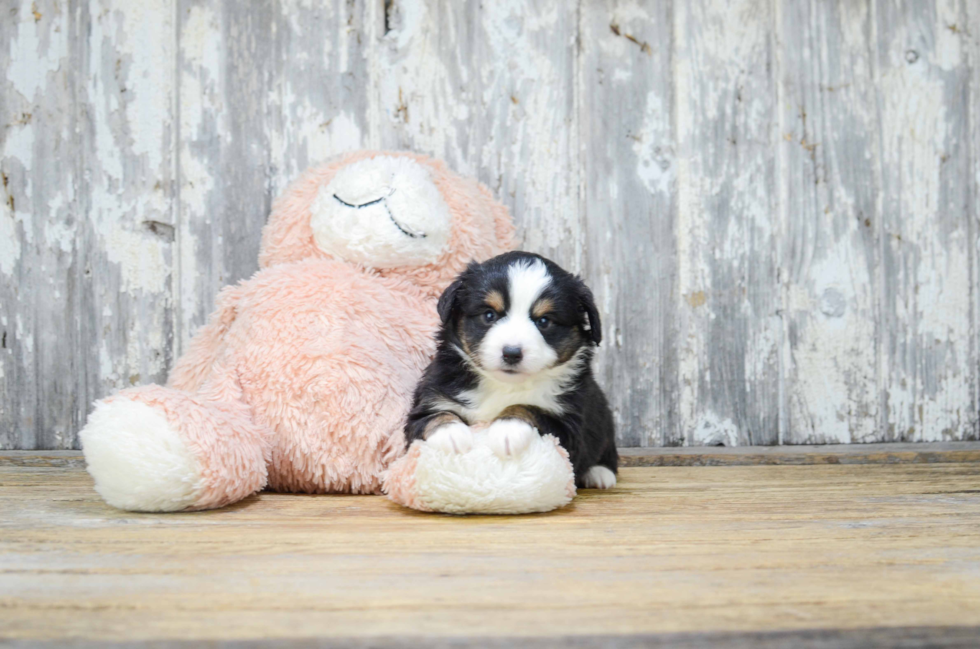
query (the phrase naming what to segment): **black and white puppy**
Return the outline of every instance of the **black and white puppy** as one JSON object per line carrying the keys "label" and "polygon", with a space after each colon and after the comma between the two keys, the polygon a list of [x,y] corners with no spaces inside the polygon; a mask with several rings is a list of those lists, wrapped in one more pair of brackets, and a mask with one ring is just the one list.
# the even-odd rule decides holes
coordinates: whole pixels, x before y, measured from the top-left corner
{"label": "black and white puppy", "polygon": [[437,305],[442,324],[436,355],[417,388],[406,428],[407,444],[421,438],[447,452],[464,453],[474,445],[470,424],[492,421],[487,432],[490,448],[500,457],[520,455],[536,434],[553,434],[570,455],[578,487],[605,488],[615,487],[618,458],[612,416],[605,396],[594,379],[591,366],[594,350],[602,338],[600,319],[591,292],[581,280],[540,255],[511,251],[480,264],[472,263],[444,292]]}

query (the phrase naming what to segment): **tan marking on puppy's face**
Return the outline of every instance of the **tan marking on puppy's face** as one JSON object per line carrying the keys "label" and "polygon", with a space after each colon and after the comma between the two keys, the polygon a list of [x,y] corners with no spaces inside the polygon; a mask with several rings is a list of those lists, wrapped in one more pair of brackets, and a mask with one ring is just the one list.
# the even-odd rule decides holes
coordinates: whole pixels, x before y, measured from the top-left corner
{"label": "tan marking on puppy's face", "polygon": [[512,405],[503,410],[496,418],[497,420],[504,419],[517,419],[525,422],[534,427],[538,427],[536,415],[533,409],[522,405]]}
{"label": "tan marking on puppy's face", "polygon": [[531,312],[532,318],[536,319],[547,315],[555,309],[555,305],[551,298],[546,297],[537,300],[533,306]]}
{"label": "tan marking on puppy's face", "polygon": [[423,434],[423,439],[427,440],[433,432],[442,426],[462,420],[459,416],[454,413],[448,412],[444,412],[432,417],[426,424]]}
{"label": "tan marking on puppy's face", "polygon": [[456,328],[456,332],[462,346],[463,350],[470,359],[479,367],[479,357],[473,353],[473,349],[472,342],[468,336],[462,318],[457,321]]}
{"label": "tan marking on puppy's face", "polygon": [[506,311],[504,296],[498,290],[491,290],[486,296],[484,301],[489,307],[493,309],[499,314]]}
{"label": "tan marking on puppy's face", "polygon": [[578,327],[573,327],[565,337],[555,344],[555,350],[558,356],[557,364],[563,364],[572,359],[582,346],[584,342],[584,338],[582,332]]}

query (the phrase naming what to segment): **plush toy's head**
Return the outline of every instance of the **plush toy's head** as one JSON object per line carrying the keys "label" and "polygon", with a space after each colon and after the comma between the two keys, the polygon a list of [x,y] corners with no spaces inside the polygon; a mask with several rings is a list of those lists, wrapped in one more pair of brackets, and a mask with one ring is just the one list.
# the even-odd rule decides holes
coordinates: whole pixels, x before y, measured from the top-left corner
{"label": "plush toy's head", "polygon": [[488,258],[513,247],[513,226],[507,210],[477,181],[456,175],[441,161],[405,152],[355,152],[306,172],[277,200],[263,233],[259,264],[264,267],[311,258],[332,258],[375,270],[381,274],[403,276],[424,287],[438,289],[449,283],[471,260]]}

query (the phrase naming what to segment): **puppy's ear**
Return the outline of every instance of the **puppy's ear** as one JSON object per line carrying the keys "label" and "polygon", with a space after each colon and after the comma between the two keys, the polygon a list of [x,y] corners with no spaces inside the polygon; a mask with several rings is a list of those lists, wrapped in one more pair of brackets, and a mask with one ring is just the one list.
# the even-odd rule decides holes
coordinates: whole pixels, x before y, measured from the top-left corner
{"label": "puppy's ear", "polygon": [[458,276],[442,294],[439,299],[437,305],[437,311],[442,323],[445,324],[449,321],[456,306],[456,296],[463,282],[462,276]]}
{"label": "puppy's ear", "polygon": [[589,323],[591,340],[598,346],[601,342],[602,338],[601,320],[595,304],[593,295],[591,291],[580,278],[578,281],[578,290],[580,306],[581,310],[586,313]]}
{"label": "puppy's ear", "polygon": [[466,270],[458,276],[442,294],[439,299],[437,305],[437,311],[442,323],[445,324],[450,320],[457,306],[456,301],[457,295],[460,289],[463,285],[468,275],[478,268],[479,264],[475,262],[470,262]]}

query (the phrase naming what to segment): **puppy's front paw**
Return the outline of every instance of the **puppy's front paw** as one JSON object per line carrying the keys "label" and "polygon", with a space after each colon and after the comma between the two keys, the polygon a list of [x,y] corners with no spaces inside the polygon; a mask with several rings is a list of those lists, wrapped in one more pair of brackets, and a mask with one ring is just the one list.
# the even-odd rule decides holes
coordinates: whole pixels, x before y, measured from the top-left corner
{"label": "puppy's front paw", "polygon": [[492,451],[497,455],[502,458],[519,456],[526,449],[537,432],[532,426],[523,420],[511,418],[495,420],[489,427],[487,441]]}
{"label": "puppy's front paw", "polygon": [[426,443],[445,453],[458,454],[465,453],[472,449],[474,442],[473,434],[469,426],[459,420],[439,427],[427,438]]}
{"label": "puppy's front paw", "polygon": [[609,489],[615,487],[617,481],[615,473],[605,466],[596,465],[590,468],[584,477],[584,481],[585,488],[594,489]]}

